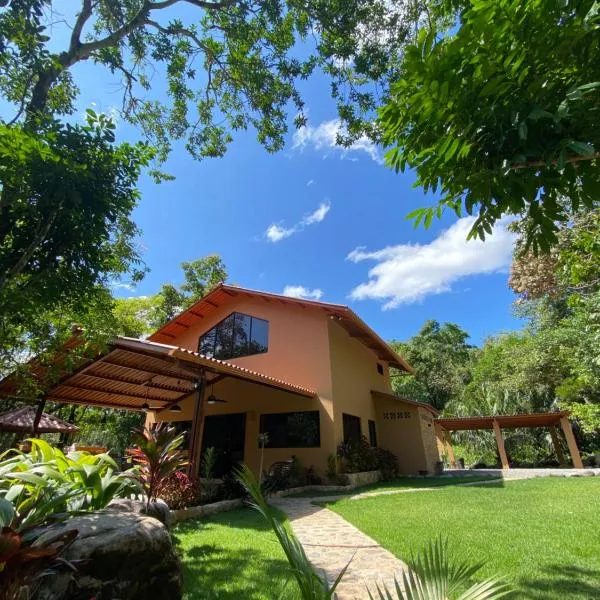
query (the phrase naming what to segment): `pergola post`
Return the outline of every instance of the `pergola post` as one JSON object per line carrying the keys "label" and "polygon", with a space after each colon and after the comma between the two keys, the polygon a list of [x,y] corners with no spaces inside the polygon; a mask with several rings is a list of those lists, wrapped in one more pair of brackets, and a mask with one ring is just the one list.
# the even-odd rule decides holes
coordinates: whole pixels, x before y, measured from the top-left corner
{"label": "pergola post", "polygon": [[188,453],[188,460],[187,473],[190,478],[194,478],[198,475],[201,446],[202,427],[204,418],[204,392],[206,379],[204,370],[196,382],[195,402],[192,420],[192,425]]}
{"label": "pergola post", "polygon": [[577,444],[573,433],[571,424],[567,416],[563,416],[560,420],[561,427],[565,436],[574,468],[579,469],[583,469],[583,465]]}
{"label": "pergola post", "polygon": [[456,468],[457,465],[454,452],[449,433],[438,424],[435,424],[436,435],[441,445],[446,452],[448,456],[449,461],[452,468]]}
{"label": "pergola post", "polygon": [[556,426],[550,426],[549,431],[550,429],[550,434],[559,464],[562,466],[566,466],[566,459],[561,445]]}
{"label": "pergola post", "polygon": [[506,470],[510,469],[510,466],[507,457],[505,449],[504,442],[501,429],[496,418],[493,421],[493,427],[495,435],[497,445],[503,469]]}

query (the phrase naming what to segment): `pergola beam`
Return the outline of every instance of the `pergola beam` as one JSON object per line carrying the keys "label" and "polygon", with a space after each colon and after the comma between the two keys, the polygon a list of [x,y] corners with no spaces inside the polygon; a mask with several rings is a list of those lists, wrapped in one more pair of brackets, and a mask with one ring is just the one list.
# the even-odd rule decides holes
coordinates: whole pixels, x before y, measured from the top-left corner
{"label": "pergola beam", "polygon": [[560,419],[560,424],[566,439],[574,469],[582,469],[584,468],[579,451],[572,429],[569,419],[565,416]]}
{"label": "pergola beam", "polygon": [[567,462],[561,445],[560,440],[556,426],[551,426],[549,429],[552,441],[558,461],[561,466],[566,466]]}
{"label": "pergola beam", "polygon": [[493,423],[493,427],[495,435],[497,445],[503,469],[506,470],[510,469],[510,467],[506,453],[505,448],[502,432],[497,420],[494,419]]}

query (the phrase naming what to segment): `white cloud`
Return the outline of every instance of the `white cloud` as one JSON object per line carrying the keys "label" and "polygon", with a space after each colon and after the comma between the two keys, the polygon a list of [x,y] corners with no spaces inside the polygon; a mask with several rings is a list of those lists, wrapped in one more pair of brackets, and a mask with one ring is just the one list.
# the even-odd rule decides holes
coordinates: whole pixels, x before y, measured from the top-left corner
{"label": "white cloud", "polygon": [[477,238],[467,242],[466,237],[475,221],[475,217],[466,217],[459,220],[428,244],[400,244],[369,252],[363,247],[358,247],[348,254],[347,259],[356,263],[367,260],[376,261],[375,266],[368,271],[369,280],[352,289],[350,296],[353,300],[373,299],[385,302],[383,309],[395,308],[400,305],[421,300],[427,296],[451,291],[453,283],[467,276],[495,273],[505,271],[511,261],[514,235],[506,229],[506,222],[499,223],[490,237],[483,242]]}
{"label": "white cloud", "polygon": [[319,300],[323,296],[323,292],[320,288],[310,289],[302,286],[286,285],[282,293],[286,296],[302,299],[310,299]]}
{"label": "white cloud", "polygon": [[329,200],[320,204],[318,208],[313,212],[305,216],[301,222],[305,225],[310,225],[322,222],[327,214],[331,208],[331,204]]}
{"label": "white cloud", "polygon": [[317,182],[313,179],[310,179],[306,184],[307,187],[309,187],[315,184]]}
{"label": "white cloud", "polygon": [[299,221],[291,227],[287,228],[277,223],[273,223],[267,227],[264,236],[270,241],[274,243],[278,242],[290,236],[295,233],[302,231],[305,227],[319,223],[323,221],[331,208],[331,201],[327,199],[320,204],[318,208],[311,213],[307,214]]}
{"label": "white cloud", "polygon": [[130,291],[135,291],[136,287],[137,286],[130,282],[111,281],[108,285],[113,289],[124,289]]}
{"label": "white cloud", "polygon": [[282,240],[290,236],[297,231],[295,228],[291,228],[287,229],[276,224],[272,224],[266,229],[265,235],[269,241],[274,243]]}
{"label": "white cloud", "polygon": [[325,121],[316,126],[307,125],[300,128],[294,133],[292,141],[292,149],[303,149],[309,146],[316,150],[326,150],[324,157],[328,157],[331,152],[337,152],[343,157],[347,157],[348,153],[362,152],[366,153],[371,159],[380,164],[384,163],[381,153],[375,144],[364,135],[348,147],[344,147],[337,144],[338,135],[344,135],[344,131],[339,119],[333,119],[328,121]]}

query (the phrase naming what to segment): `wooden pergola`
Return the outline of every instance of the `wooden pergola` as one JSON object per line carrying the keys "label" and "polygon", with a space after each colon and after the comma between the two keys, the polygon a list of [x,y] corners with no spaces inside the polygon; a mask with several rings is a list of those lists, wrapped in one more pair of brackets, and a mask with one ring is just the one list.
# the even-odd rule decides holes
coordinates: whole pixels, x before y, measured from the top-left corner
{"label": "wooden pergola", "polygon": [[557,428],[560,426],[566,440],[574,467],[579,469],[584,468],[569,418],[569,412],[561,412],[538,413],[515,415],[476,416],[464,417],[444,417],[435,419],[434,424],[439,446],[447,452],[452,467],[456,468],[456,460],[449,432],[471,430],[494,430],[496,442],[503,469],[509,469],[510,467],[504,444],[502,429],[527,428],[548,428],[560,465],[566,464],[565,456],[561,447]]}
{"label": "wooden pergola", "polygon": [[[41,399],[28,399],[37,402],[39,414],[43,409],[45,402],[71,403],[144,412],[174,410],[179,403],[190,397],[195,397],[189,450],[190,462],[189,469],[192,473],[199,458],[202,425],[204,419],[205,389],[227,377],[292,393],[306,397],[315,397],[314,391],[228,362],[212,358],[175,346],[132,338],[118,337],[110,343],[108,349],[93,357],[80,357],[73,368],[61,370],[57,379],[47,387]],[[11,375],[0,382],[0,396],[23,399],[19,394],[19,380]],[[44,371],[35,365],[34,376],[39,370],[39,379],[43,377]],[[70,348],[77,344],[72,340]]]}

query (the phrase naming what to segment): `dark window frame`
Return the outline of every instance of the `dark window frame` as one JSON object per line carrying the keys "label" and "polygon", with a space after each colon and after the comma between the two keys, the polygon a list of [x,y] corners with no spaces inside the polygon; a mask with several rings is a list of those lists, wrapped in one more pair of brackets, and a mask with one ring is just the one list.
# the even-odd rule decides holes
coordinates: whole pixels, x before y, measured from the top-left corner
{"label": "dark window frame", "polygon": [[[265,448],[284,449],[315,448],[321,448],[321,437],[320,414],[320,410],[310,410],[306,411],[295,411],[272,413],[264,413],[260,415],[259,430],[261,434],[267,433],[269,438],[268,443],[265,444]],[[290,439],[290,428],[289,419],[296,415],[309,415],[316,427],[314,440],[303,444],[293,443],[298,441],[299,437]]]}
{"label": "dark window frame", "polygon": [[[346,443],[352,442],[353,443],[359,443],[362,438],[362,421],[360,417],[347,413],[342,413],[343,437],[343,441]],[[350,427],[355,427],[353,426],[357,426],[358,436],[354,440],[350,434]]]}
{"label": "dark window frame", "polygon": [[[203,355],[223,360],[267,353],[269,348],[269,321],[254,316],[239,312],[232,312],[199,337],[198,344],[198,352]],[[245,323],[241,324],[247,337],[245,350],[240,350],[239,340],[240,332],[236,330],[236,319],[250,320],[247,333]],[[226,328],[231,328],[231,341],[227,340],[227,347],[219,346],[223,340],[223,336],[227,334]],[[254,339],[254,330],[256,326],[256,335],[264,335],[266,344],[262,344],[261,340]],[[207,342],[213,346],[208,348],[205,339],[213,337]],[[261,323],[259,331],[259,322]]]}
{"label": "dark window frame", "polygon": [[384,369],[382,364],[381,363],[377,363],[377,370],[380,375],[384,375]]}
{"label": "dark window frame", "polygon": [[372,448],[378,448],[377,439],[377,431],[376,424],[375,420],[368,419],[369,442]]}

